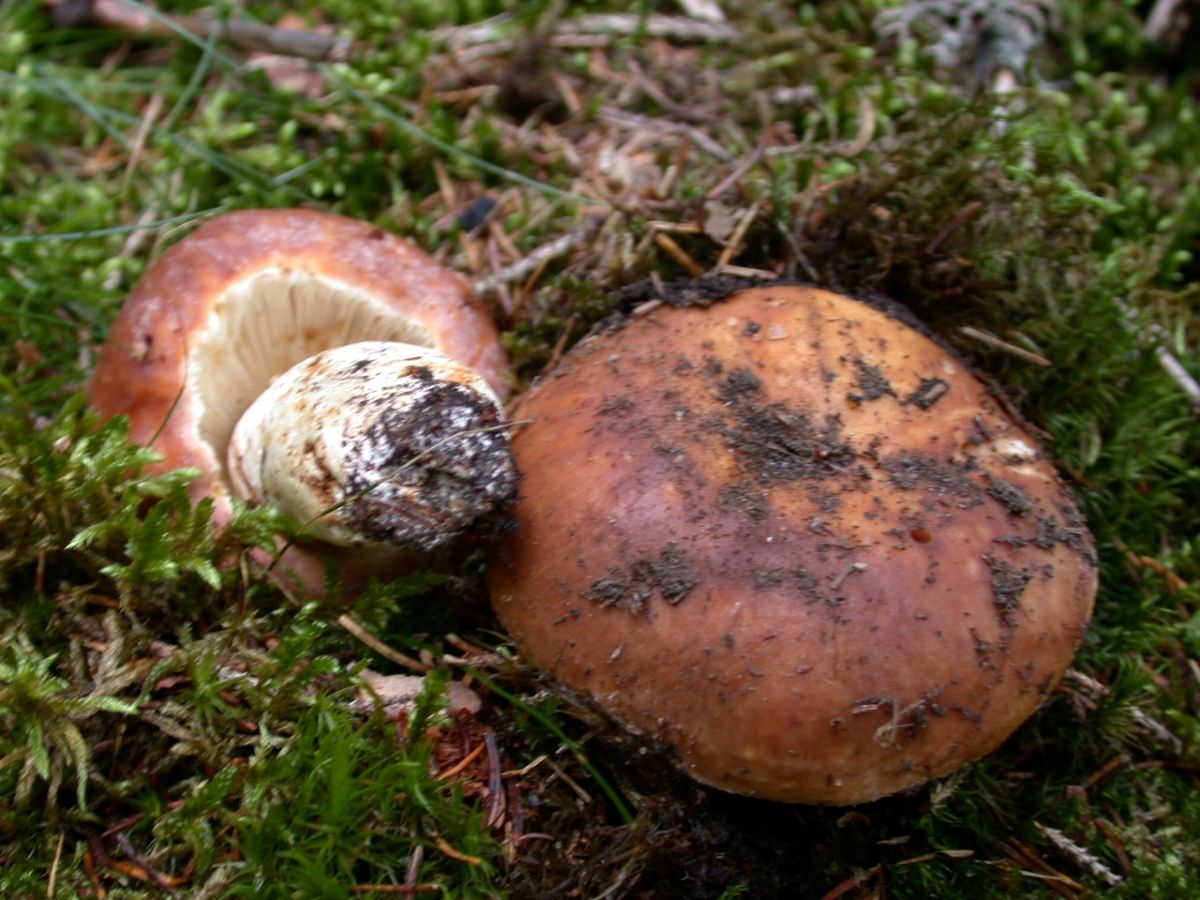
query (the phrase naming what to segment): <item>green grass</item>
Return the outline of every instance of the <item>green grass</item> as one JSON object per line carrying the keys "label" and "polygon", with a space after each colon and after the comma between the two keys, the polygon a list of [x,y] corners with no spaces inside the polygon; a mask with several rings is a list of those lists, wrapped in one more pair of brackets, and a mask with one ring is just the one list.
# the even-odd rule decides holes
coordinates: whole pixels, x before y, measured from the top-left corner
{"label": "green grass", "polygon": [[[1200,896],[1200,418],[1155,356],[1160,343],[1195,374],[1200,270],[1200,74],[1185,48],[1148,42],[1133,5],[1065,2],[1047,40],[1028,49],[1023,89],[1005,104],[974,83],[971,60],[946,70],[924,53],[937,34],[898,44],[875,36],[881,2],[723,4],[742,40],[654,38],[647,16],[680,12],[670,3],[321,3],[308,13],[358,40],[350,61],[312,66],[308,94],[277,85],[236,46],[188,33],[141,37],[83,25],[56,28],[42,4],[21,0],[0,6],[0,837],[0,895],[111,896],[362,896],[409,882],[446,897],[596,895],[821,896],[858,877],[840,896],[952,897],[1080,896],[1080,887],[1128,898]],[[486,606],[478,558],[453,573],[376,586],[353,607],[354,618],[395,649],[430,660],[438,673],[408,722],[357,706],[363,670],[400,671],[335,624],[340,611],[293,604],[264,578],[252,554],[294,527],[268,511],[240,511],[226,531],[213,534],[207,504],[189,505],[186,472],[146,475],[152,456],[88,413],[81,392],[108,324],[147,263],[209,216],[237,208],[304,205],[359,217],[412,237],[476,281],[495,274],[483,247],[507,264],[599,217],[599,232],[538,272],[489,293],[524,382],[619,305],[618,290],[643,278],[683,273],[653,242],[651,222],[699,223],[712,200],[759,211],[735,263],[901,299],[965,353],[1045,435],[1087,512],[1100,552],[1102,584],[1094,623],[1069,678],[999,752],[929,789],[851,811],[767,805],[700,790],[514,661]],[[470,720],[441,714],[439,696],[449,678],[472,680],[486,707]],[[448,26],[478,23],[511,8],[488,43],[467,44],[451,62]],[[484,194],[498,201],[494,232],[463,234],[457,217]],[[969,339],[961,327],[983,328],[1054,363],[1045,368]],[[622,33],[562,37],[587,14],[627,14]],[[723,248],[702,229],[675,239],[704,268]],[[1047,835],[1055,828],[1123,880],[1117,887]],[[217,12],[274,22],[285,3],[215,6]],[[489,741],[495,746],[453,779],[432,776]],[[503,769],[504,811],[483,789]],[[450,633],[499,656],[468,654]],[[629,116],[672,125],[651,133]]]}

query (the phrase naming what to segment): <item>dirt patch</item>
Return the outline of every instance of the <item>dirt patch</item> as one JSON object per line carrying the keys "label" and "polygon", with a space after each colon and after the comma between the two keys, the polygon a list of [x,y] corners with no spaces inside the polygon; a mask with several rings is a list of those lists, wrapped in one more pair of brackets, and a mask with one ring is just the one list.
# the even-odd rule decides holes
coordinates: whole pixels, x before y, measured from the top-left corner
{"label": "dirt patch", "polygon": [[989,555],[985,560],[990,570],[995,605],[1004,625],[1011,627],[1015,625],[1014,614],[1021,604],[1021,598],[1031,578],[1029,573],[1004,560]]}
{"label": "dirt patch", "polygon": [[931,456],[906,451],[894,457],[881,460],[880,464],[899,488],[908,491],[922,489],[941,497],[955,497],[960,500],[959,507],[966,509],[983,504],[984,491],[970,476],[964,466],[950,463],[942,463]]}
{"label": "dirt patch", "polygon": [[886,395],[896,396],[895,390],[880,368],[870,364],[860,357],[852,359],[856,369],[856,379],[855,383],[861,393],[848,393],[846,398],[854,402],[860,402],[872,401]]}
{"label": "dirt patch", "polygon": [[949,384],[941,378],[923,378],[917,388],[901,402],[905,405],[915,405],[922,410],[928,410],[938,401],[949,392]]}
{"label": "dirt patch", "polygon": [[350,499],[342,516],[355,522],[363,534],[376,541],[401,543],[423,551],[431,551],[467,532],[478,534],[498,534],[511,527],[512,521],[506,510],[516,495],[519,477],[512,461],[509,434],[500,424],[496,409],[476,392],[458,384],[432,383],[413,400],[383,412],[367,432],[359,453],[378,462],[349,476],[344,493]]}
{"label": "dirt patch", "polygon": [[1033,510],[1035,505],[1026,493],[1018,486],[993,476],[989,476],[990,485],[986,493],[998,502],[1013,516],[1023,516]]}
{"label": "dirt patch", "polygon": [[644,557],[626,567],[610,566],[606,576],[595,580],[585,594],[587,599],[602,606],[615,606],[635,614],[648,614],[650,601],[656,592],[669,605],[680,604],[701,581],[699,574],[684,552],[674,544],[669,544],[655,557]]}

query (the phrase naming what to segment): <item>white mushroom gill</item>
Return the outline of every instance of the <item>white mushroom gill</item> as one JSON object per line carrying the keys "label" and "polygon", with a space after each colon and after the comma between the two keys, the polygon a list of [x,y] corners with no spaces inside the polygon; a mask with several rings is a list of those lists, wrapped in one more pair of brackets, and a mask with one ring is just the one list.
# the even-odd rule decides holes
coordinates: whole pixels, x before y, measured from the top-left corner
{"label": "white mushroom gill", "polygon": [[273,380],[296,363],[321,351],[351,343],[370,340],[394,341],[428,348],[433,343],[430,334],[368,294],[343,283],[304,271],[268,268],[235,285],[213,306],[207,327],[194,340],[189,350],[188,377],[199,408],[198,432],[212,452],[216,466],[222,466],[236,421]]}
{"label": "white mushroom gill", "polygon": [[227,465],[234,494],[249,500],[274,503],[307,527],[311,535],[337,545],[396,544],[420,551],[434,550],[465,532],[480,533],[502,525],[503,511],[515,494],[517,482],[501,401],[474,371],[433,350],[401,343],[369,341],[331,349],[301,361],[275,380],[242,415],[229,442]]}

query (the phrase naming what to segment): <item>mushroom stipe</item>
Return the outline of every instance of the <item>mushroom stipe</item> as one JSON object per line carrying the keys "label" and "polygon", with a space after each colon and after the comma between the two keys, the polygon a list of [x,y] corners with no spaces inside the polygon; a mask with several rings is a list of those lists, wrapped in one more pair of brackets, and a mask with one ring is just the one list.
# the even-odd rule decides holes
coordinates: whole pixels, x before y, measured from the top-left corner
{"label": "mushroom stipe", "polygon": [[923,783],[991,751],[1032,713],[1069,664],[1090,618],[1097,581],[1092,541],[1077,507],[1038,443],[997,403],[964,362],[894,310],[809,287],[770,284],[683,308],[663,305],[583,342],[519,401],[513,415],[530,422],[513,440],[522,480],[515,511],[519,527],[492,550],[489,573],[493,605],[528,657],[633,730],[676,749],[683,768],[700,781],[733,792],[792,802],[847,804],[867,801]]}

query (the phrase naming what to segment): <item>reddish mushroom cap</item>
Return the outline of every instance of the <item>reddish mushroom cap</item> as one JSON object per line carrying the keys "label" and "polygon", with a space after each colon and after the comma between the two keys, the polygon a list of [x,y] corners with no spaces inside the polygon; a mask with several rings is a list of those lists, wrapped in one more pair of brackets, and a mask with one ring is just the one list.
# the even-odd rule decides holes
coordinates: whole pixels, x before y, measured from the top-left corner
{"label": "reddish mushroom cap", "polygon": [[[115,320],[90,384],[91,403],[105,416],[128,415],[133,440],[150,443],[164,458],[157,468],[195,467],[203,474],[190,485],[194,498],[214,497],[218,525],[229,516],[229,485],[225,467],[226,446],[239,416],[279,373],[324,349],[362,341],[398,341],[432,348],[474,369],[502,396],[507,393],[508,361],[490,316],[459,277],[410,244],[370,224],[316,211],[279,209],[234,212],[212,220],[166,252],[147,271]],[[325,546],[312,552],[296,546],[284,561],[314,591],[323,583]],[[355,550],[362,574],[387,571],[399,563],[395,551]],[[409,567],[420,556],[412,555],[399,568]]]}
{"label": "reddish mushroom cap", "polygon": [[883,309],[811,287],[775,286],[747,290],[707,309],[662,307],[582,344],[521,400],[513,416],[529,423],[513,440],[523,479],[516,509],[519,528],[492,552],[489,574],[494,607],[530,659],[640,733],[676,747],[684,768],[698,780],[726,790],[785,801],[842,804],[869,801],[944,774],[992,750],[1029,715],[1068,665],[1086,628],[1097,583],[1091,538],[1048,458],[953,353]]}

